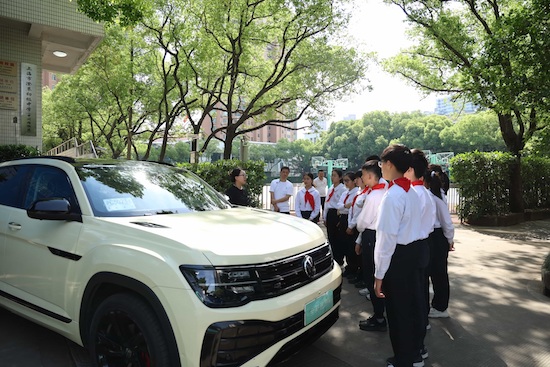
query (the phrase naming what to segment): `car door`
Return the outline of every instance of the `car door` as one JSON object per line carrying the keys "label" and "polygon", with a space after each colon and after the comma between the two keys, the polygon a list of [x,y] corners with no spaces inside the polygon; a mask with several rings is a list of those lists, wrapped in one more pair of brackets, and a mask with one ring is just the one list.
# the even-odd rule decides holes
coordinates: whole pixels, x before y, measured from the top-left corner
{"label": "car door", "polygon": [[55,318],[66,322],[71,318],[66,309],[68,290],[72,289],[71,282],[77,269],[76,263],[80,257],[74,253],[81,229],[81,223],[57,220],[41,220],[30,218],[26,211],[36,200],[63,197],[71,202],[72,210],[80,211],[69,179],[64,171],[56,167],[35,165],[31,170],[20,207],[10,207],[5,233],[4,254],[2,260],[2,267],[4,291],[8,293],[19,303]]}

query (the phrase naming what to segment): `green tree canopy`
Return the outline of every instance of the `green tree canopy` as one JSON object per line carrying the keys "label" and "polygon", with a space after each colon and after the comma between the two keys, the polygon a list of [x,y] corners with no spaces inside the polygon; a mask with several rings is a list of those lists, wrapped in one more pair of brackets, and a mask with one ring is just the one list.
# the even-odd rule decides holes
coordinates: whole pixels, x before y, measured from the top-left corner
{"label": "green tree canopy", "polygon": [[518,158],[511,172],[513,192],[511,196],[512,211],[523,211],[519,157],[526,143],[541,126],[540,114],[548,110],[548,97],[550,93],[550,77],[547,72],[550,66],[550,4],[544,0],[529,0],[521,2],[510,0],[493,0],[489,1],[461,0],[444,1],[436,0],[385,0],[401,8],[412,28],[411,33],[417,41],[415,45],[385,63],[387,70],[401,75],[424,91],[449,93],[494,111],[497,115],[502,136],[508,150]]}

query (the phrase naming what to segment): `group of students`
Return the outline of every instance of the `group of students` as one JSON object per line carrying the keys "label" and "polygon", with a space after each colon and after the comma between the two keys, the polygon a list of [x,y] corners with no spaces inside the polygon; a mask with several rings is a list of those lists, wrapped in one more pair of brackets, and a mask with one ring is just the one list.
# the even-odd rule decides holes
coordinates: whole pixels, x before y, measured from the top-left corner
{"label": "group of students", "polygon": [[[388,327],[394,355],[387,360],[387,366],[422,367],[429,353],[423,342],[429,325],[428,317],[448,317],[449,285],[447,266],[448,252],[454,250],[454,230],[446,200],[448,180],[440,166],[430,164],[421,150],[408,148],[404,145],[396,144],[387,147],[380,156],[369,156],[359,172],[344,172],[336,168],[330,173],[333,184],[328,190],[323,213],[323,217],[335,261],[345,268],[344,275],[352,281],[361,276],[369,291],[364,293],[373,305],[372,317],[359,322],[360,329],[367,331],[386,331]],[[318,194],[312,184],[312,174],[304,174],[304,186],[298,193],[296,199],[296,213],[307,213],[304,218],[314,220],[316,212],[310,204],[310,196],[317,203]],[[429,294],[429,282],[431,278],[434,294],[430,303]]]}
{"label": "group of students", "polygon": [[[344,173],[338,169],[331,171],[332,186],[328,189],[323,211],[323,219],[335,261],[344,268],[344,275],[350,280],[361,276],[368,289],[367,294],[373,308],[373,316],[359,322],[360,329],[367,331],[386,331],[389,327],[389,334],[394,356],[387,359],[387,366],[408,367],[422,367],[428,355],[424,340],[430,317],[448,317],[449,281],[447,266],[448,252],[454,250],[454,230],[446,200],[448,180],[440,166],[430,164],[421,150],[409,148],[398,143],[387,147],[380,156],[369,156],[360,171]],[[314,180],[310,172],[303,175],[303,186],[295,196],[295,211],[297,216],[317,222],[321,205],[321,196],[313,184]],[[273,211],[290,214],[289,199],[293,194],[293,186],[287,179],[289,172],[288,167],[283,167],[280,178],[272,181],[270,188]],[[434,294],[430,303],[429,294],[429,283],[431,279]],[[234,182],[239,180],[241,172],[233,172]]]}

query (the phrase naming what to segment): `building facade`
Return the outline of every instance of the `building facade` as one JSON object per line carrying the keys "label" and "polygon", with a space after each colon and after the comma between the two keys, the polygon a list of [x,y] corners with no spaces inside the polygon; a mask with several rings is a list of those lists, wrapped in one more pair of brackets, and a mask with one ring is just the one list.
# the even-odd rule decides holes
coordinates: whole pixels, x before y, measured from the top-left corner
{"label": "building facade", "polygon": [[82,65],[104,36],[103,26],[93,21],[77,10],[76,1],[58,0],[0,0],[0,145],[19,144],[42,148],[42,71],[47,70],[56,73],[73,73]]}

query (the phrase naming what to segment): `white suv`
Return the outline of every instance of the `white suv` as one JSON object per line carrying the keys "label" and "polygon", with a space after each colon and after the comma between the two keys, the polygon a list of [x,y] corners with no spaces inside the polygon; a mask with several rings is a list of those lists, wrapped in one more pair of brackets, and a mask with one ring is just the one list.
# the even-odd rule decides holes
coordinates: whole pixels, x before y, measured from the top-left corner
{"label": "white suv", "polygon": [[222,196],[192,173],[166,165],[133,161],[76,160],[69,158],[42,158],[3,162],[0,169],[0,305],[50,329],[89,349],[94,363],[100,366],[149,366],[164,367],[263,366],[275,364],[324,333],[338,319],[341,285],[341,270],[334,262],[323,232],[313,223],[295,217],[252,208],[232,207]]}

